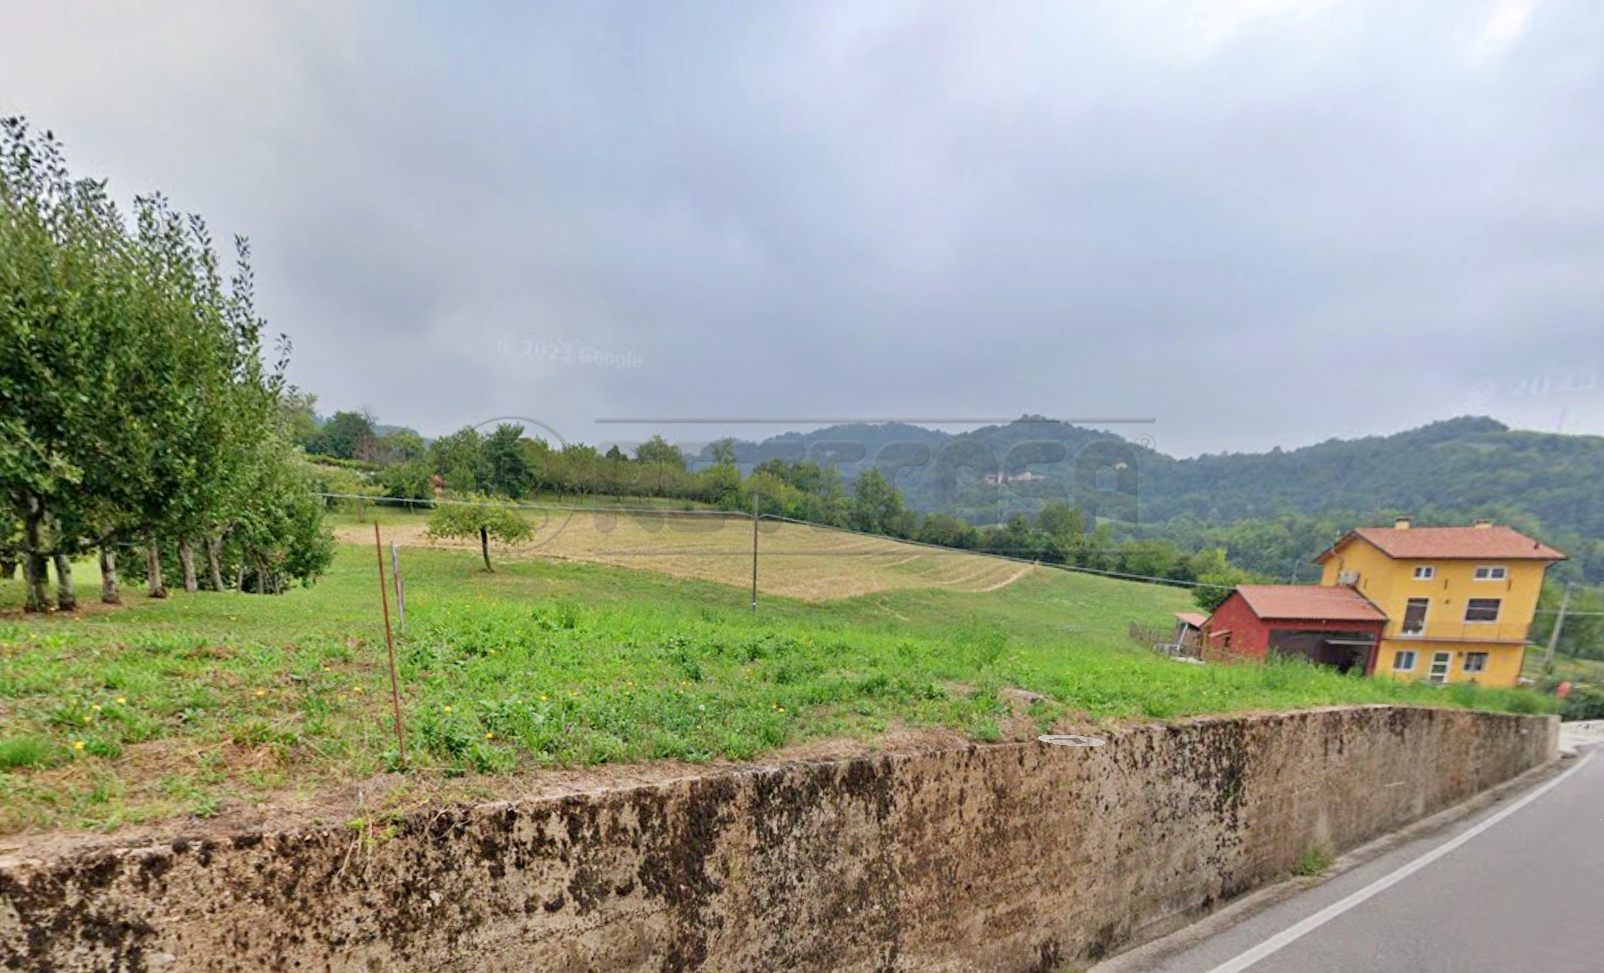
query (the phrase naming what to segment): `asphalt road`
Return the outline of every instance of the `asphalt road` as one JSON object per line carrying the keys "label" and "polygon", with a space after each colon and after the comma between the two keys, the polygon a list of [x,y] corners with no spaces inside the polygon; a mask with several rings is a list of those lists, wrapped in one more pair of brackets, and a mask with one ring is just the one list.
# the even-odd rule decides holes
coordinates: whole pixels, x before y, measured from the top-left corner
{"label": "asphalt road", "polygon": [[1159,959],[1145,959],[1188,939],[1185,930],[1168,942],[1095,967],[1098,973],[1482,973],[1604,973],[1604,750],[1589,746],[1562,776],[1508,797],[1438,833],[1397,847],[1372,861],[1270,907],[1233,926]]}

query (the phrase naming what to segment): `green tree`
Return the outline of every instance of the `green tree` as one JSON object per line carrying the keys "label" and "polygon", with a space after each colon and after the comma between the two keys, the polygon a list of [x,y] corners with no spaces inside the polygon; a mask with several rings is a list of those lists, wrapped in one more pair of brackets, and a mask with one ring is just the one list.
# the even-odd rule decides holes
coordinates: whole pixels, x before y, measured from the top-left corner
{"label": "green tree", "polygon": [[668,442],[660,435],[655,435],[636,448],[636,459],[643,464],[665,466],[682,471],[685,467],[685,459],[681,450]]}
{"label": "green tree", "polygon": [[1227,565],[1225,561],[1224,552],[1217,548],[1206,552],[1196,560],[1199,571],[1197,578],[1198,586],[1192,589],[1194,603],[1201,609],[1211,613],[1228,598],[1237,585],[1255,583],[1259,579],[1253,573]]}
{"label": "green tree", "polygon": [[489,491],[515,499],[523,497],[530,486],[531,476],[527,457],[520,444],[523,437],[523,426],[506,423],[500,425],[482,440],[480,465]]}
{"label": "green tree", "polygon": [[483,468],[482,435],[470,425],[447,436],[435,439],[429,446],[429,461],[433,474],[441,476],[447,489],[458,492],[481,492],[487,485],[488,478]]}
{"label": "green tree", "polygon": [[364,412],[340,411],[324,423],[313,437],[306,450],[310,453],[342,459],[357,459],[370,460],[373,455],[377,438],[372,418]]}
{"label": "green tree", "polygon": [[923,523],[917,538],[920,542],[961,549],[974,549],[980,542],[979,532],[971,525],[948,514],[936,513],[928,516]]}
{"label": "green tree", "polygon": [[286,433],[290,442],[308,450],[318,432],[316,417],[317,395],[292,388],[287,390],[282,401]]}
{"label": "green tree", "polygon": [[912,525],[901,494],[880,469],[871,466],[857,478],[850,508],[850,523],[853,528],[862,532],[904,536],[899,531],[907,531]]}
{"label": "green tree", "polygon": [[[1573,588],[1566,616],[1556,648],[1556,655],[1574,658],[1604,659],[1604,590],[1577,585]],[[1546,647],[1558,617],[1557,611],[1563,598],[1564,585],[1551,581],[1544,586],[1528,637],[1533,644]]]}
{"label": "green tree", "polygon": [[486,571],[493,571],[490,555],[490,543],[492,539],[502,544],[520,543],[533,535],[532,527],[515,506],[499,502],[485,495],[473,495],[458,502],[441,504],[432,512],[427,532],[431,538],[478,538]]}
{"label": "green tree", "polygon": [[1084,534],[1084,520],[1080,511],[1074,507],[1062,501],[1048,501],[1036,515],[1035,525],[1038,530],[1051,537],[1060,539],[1071,544],[1080,544]]}
{"label": "green tree", "polygon": [[427,451],[427,445],[422,436],[409,429],[394,429],[378,437],[374,446],[375,462],[385,465],[410,463],[421,459]]}
{"label": "green tree", "polygon": [[[18,519],[29,584],[28,608],[45,608],[45,565],[53,559],[58,577],[57,608],[75,607],[69,558],[99,545],[105,601],[117,601],[115,546],[135,539],[145,541],[151,594],[163,595],[162,549],[177,550],[186,589],[197,590],[196,550],[209,554],[212,587],[222,586],[217,560],[221,533],[240,505],[247,472],[265,462],[290,463],[286,417],[301,408],[285,395],[283,356],[271,371],[261,361],[261,321],[254,312],[248,244],[236,238],[236,272],[225,289],[216,252],[203,220],[174,212],[160,195],[136,199],[131,228],[110,201],[101,182],[70,179],[58,144],[48,135],[36,139],[20,119],[0,124],[0,435],[0,495]],[[310,495],[278,499],[289,508]]]}

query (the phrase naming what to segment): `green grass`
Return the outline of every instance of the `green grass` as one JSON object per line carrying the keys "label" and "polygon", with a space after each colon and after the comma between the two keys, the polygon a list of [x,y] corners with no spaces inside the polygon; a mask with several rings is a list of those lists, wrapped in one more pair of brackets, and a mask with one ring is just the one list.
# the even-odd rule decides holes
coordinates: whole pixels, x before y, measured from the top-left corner
{"label": "green grass", "polygon": [[[487,575],[470,552],[405,550],[407,628],[397,643],[412,781],[437,781],[458,775],[631,761],[745,759],[814,737],[868,738],[901,725],[952,727],[979,741],[1046,729],[1056,722],[1172,718],[1195,714],[1375,702],[1536,711],[1548,704],[1535,694],[1362,679],[1294,663],[1239,667],[1186,665],[1158,657],[1126,639],[1128,624],[1168,625],[1170,611],[1189,607],[1183,591],[1043,570],[992,593],[904,590],[817,606],[766,597],[754,619],[745,590],[602,566],[534,561],[509,562]],[[210,816],[242,803],[305,798],[397,766],[373,549],[348,546],[320,584],[279,597],[202,593],[149,602],[130,590],[126,609],[38,619],[9,611],[0,621],[0,833],[62,826],[99,828],[172,815]],[[1021,716],[998,694],[1005,686],[1045,695]],[[20,581],[0,581],[0,610],[20,604]],[[78,580],[91,599],[99,590],[91,570]]]}
{"label": "green grass", "polygon": [[1325,873],[1335,863],[1335,855],[1329,845],[1324,843],[1318,843],[1308,847],[1299,857],[1292,867],[1292,875],[1300,877],[1317,877]]}

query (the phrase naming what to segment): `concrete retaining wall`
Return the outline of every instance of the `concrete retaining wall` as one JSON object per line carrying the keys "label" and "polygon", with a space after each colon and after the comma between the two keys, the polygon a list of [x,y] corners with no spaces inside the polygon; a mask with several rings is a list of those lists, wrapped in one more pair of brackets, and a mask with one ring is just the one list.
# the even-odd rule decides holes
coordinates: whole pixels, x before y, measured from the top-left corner
{"label": "concrete retaining wall", "polygon": [[723,772],[657,786],[413,815],[380,833],[342,829],[175,840],[158,846],[89,850],[48,860],[0,859],[0,966],[29,970],[572,971],[1042,971],[1076,967],[1164,932],[1288,870],[1316,842],[1343,849],[1424,817],[1553,758],[1558,732],[1553,719],[1376,706],[1122,730],[1096,749],[1010,744]]}

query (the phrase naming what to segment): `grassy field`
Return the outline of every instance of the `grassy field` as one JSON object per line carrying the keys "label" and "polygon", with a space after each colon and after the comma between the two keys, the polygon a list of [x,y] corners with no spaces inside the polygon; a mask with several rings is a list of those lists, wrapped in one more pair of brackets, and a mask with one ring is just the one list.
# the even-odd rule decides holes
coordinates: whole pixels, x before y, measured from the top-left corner
{"label": "grassy field", "polygon": [[[1186,665],[1158,657],[1127,639],[1128,624],[1169,625],[1169,613],[1190,604],[1182,591],[1038,569],[992,591],[964,591],[940,583],[888,588],[826,602],[778,597],[788,570],[815,571],[828,557],[776,557],[765,565],[765,595],[755,618],[744,586],[573,560],[509,558],[487,575],[469,550],[404,550],[408,623],[398,645],[409,762],[404,782],[418,793],[443,780],[470,780],[493,791],[496,780],[555,768],[659,760],[742,760],[814,739],[870,740],[887,731],[940,726],[983,741],[1111,720],[1364,702],[1397,702],[1535,711],[1547,704],[1534,694],[1363,680],[1295,664],[1236,667]],[[207,817],[268,802],[276,808],[317,801],[344,785],[397,769],[373,547],[345,546],[320,584],[279,597],[202,593],[149,602],[131,592],[127,608],[40,618],[18,614],[21,582],[0,583],[0,833],[119,825],[181,815]],[[84,571],[80,590],[95,592],[95,572]]]}
{"label": "grassy field", "polygon": [[[932,588],[972,592],[992,591],[1012,583],[1034,570],[1030,565],[958,550],[935,548],[890,539],[765,519],[759,523],[760,581],[763,592],[788,598],[818,603],[889,590]],[[752,566],[752,525],[749,518],[706,511],[699,513],[531,513],[529,517],[536,529],[534,540],[493,554],[493,559],[539,558],[582,561],[738,586],[749,586]],[[425,536],[427,517],[390,512],[384,520],[387,533],[399,546],[478,550],[476,541],[435,541]],[[371,524],[344,517],[335,529],[344,542],[371,543]]]}

